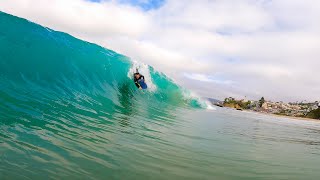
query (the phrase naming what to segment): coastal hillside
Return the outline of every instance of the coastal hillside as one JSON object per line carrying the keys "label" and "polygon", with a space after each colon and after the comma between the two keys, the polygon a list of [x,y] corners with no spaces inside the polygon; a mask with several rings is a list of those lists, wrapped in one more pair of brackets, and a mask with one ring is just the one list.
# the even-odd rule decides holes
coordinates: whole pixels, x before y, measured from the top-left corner
{"label": "coastal hillside", "polygon": [[214,105],[222,107],[233,108],[239,110],[246,110],[265,113],[286,116],[297,117],[317,119],[320,119],[320,105],[318,101],[312,102],[296,102],[292,103],[278,102],[267,101],[263,96],[259,101],[240,99],[242,100],[238,100],[232,97],[227,97],[223,102],[219,102],[213,103]]}
{"label": "coastal hillside", "polygon": [[320,108],[319,108],[315,110],[313,110],[307,114],[308,119],[309,118],[316,119],[320,119]]}

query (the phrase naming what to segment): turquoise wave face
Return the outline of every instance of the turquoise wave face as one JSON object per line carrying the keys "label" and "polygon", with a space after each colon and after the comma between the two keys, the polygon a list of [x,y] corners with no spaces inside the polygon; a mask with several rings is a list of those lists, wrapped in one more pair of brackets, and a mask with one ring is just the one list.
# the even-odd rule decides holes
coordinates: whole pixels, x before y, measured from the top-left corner
{"label": "turquoise wave face", "polygon": [[[109,109],[109,114],[116,110],[113,108],[123,108],[125,112],[129,103],[132,108],[138,107],[147,110],[160,105],[170,107],[200,107],[198,101],[187,97],[183,94],[182,89],[164,75],[155,71],[152,67],[146,66],[148,74],[149,79],[146,80],[153,83],[148,85],[154,88],[146,91],[137,90],[129,73],[133,67],[133,62],[128,58],[113,51],[101,47],[75,38],[67,34],[51,30],[32,23],[25,20],[1,13],[0,54],[1,62],[0,71],[0,75],[2,87],[1,95],[12,107],[7,109],[6,114],[15,114],[19,116],[27,113],[22,110],[19,115],[14,107],[18,104],[22,104],[26,101],[33,104],[33,110],[28,111],[31,116],[35,114],[42,114],[43,108],[43,104],[52,105],[57,102],[60,104],[74,104],[69,108],[77,106],[86,111],[96,113],[100,108]],[[39,112],[34,112],[36,108]]]}

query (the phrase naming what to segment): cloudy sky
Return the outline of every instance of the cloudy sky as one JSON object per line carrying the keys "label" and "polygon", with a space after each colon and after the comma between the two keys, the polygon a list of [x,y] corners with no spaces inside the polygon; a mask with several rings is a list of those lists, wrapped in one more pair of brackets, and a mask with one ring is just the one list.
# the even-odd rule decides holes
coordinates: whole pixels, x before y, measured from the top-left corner
{"label": "cloudy sky", "polygon": [[211,97],[222,99],[227,96],[254,99],[264,96],[268,99],[280,101],[320,100],[320,0],[315,0],[0,0],[0,10],[32,21],[59,31],[63,31],[82,39],[93,42],[128,56],[136,60],[152,65],[158,70],[167,74],[181,85],[190,89],[202,96]]}

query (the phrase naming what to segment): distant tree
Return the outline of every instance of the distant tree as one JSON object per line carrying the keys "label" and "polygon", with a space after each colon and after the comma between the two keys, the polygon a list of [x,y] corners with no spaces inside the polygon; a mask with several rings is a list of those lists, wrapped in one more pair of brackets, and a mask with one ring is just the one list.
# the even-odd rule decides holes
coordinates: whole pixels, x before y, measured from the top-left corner
{"label": "distant tree", "polygon": [[246,109],[250,109],[251,105],[250,107],[251,103],[251,101],[247,101],[247,102],[246,102],[241,101],[237,103],[239,104],[241,108]]}
{"label": "distant tree", "polygon": [[261,108],[264,102],[265,104],[265,100],[263,96],[259,101],[259,105]]}
{"label": "distant tree", "polygon": [[229,102],[229,98],[225,98],[224,103],[228,103]]}
{"label": "distant tree", "polygon": [[225,98],[224,103],[235,103],[235,101],[236,103],[235,98],[231,97],[227,98]]}
{"label": "distant tree", "polygon": [[316,119],[320,119],[320,108],[319,108],[315,110],[313,110],[307,114],[307,117],[310,118]]}

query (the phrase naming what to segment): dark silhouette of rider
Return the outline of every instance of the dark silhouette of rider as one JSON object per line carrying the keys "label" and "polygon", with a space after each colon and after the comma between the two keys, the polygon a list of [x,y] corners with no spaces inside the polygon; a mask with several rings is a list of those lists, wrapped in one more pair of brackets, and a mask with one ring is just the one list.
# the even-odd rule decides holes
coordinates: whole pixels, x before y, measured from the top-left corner
{"label": "dark silhouette of rider", "polygon": [[147,89],[147,84],[145,83],[145,79],[143,75],[139,73],[137,67],[136,69],[136,73],[134,73],[134,78],[135,86],[136,84],[137,88],[142,89]]}

